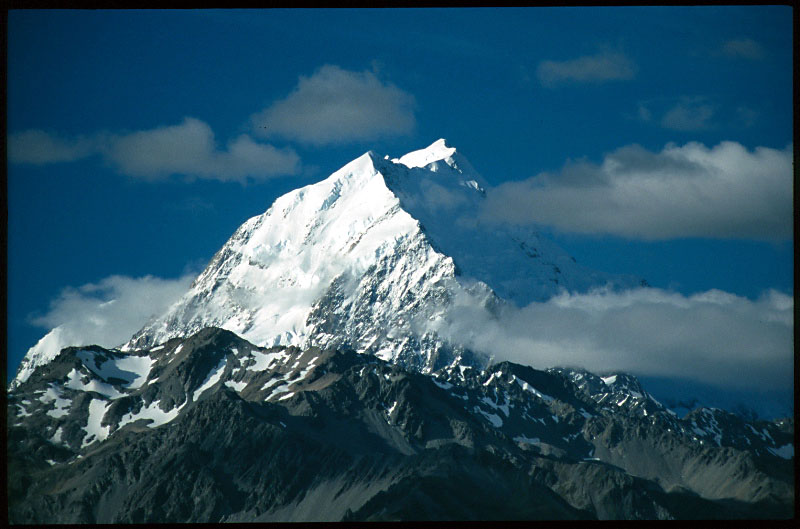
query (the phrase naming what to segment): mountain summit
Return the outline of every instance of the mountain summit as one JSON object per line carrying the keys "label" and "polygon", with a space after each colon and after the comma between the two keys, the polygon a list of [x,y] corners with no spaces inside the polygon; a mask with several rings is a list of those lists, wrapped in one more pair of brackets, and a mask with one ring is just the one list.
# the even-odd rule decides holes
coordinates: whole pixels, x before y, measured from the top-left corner
{"label": "mountain summit", "polygon": [[[458,359],[464,360],[465,351],[438,334],[436,329],[452,317],[455,305],[490,308],[509,302],[520,306],[547,299],[563,290],[582,291],[599,285],[634,286],[635,279],[596,272],[579,265],[564,251],[532,229],[498,225],[480,220],[479,213],[487,184],[461,153],[441,138],[428,147],[392,160],[367,152],[319,182],[284,194],[264,213],[246,221],[221,248],[181,300],[134,335],[121,349],[149,347],[213,326],[227,329],[260,346],[311,346],[349,348],[424,371],[435,370]],[[48,362],[66,345],[50,334],[28,352],[14,384],[24,381],[35,366]]]}
{"label": "mountain summit", "polygon": [[478,219],[486,183],[463,155],[441,138],[426,148],[391,160],[368,151],[322,181],[280,196],[264,214],[249,219],[231,237],[196,280],[188,293],[163,316],[145,326],[122,349],[147,347],[212,326],[227,329],[260,346],[338,347],[376,354],[383,359],[423,370],[436,369],[464,355],[462,350],[436,333],[436,322],[446,319],[455,302],[483,307],[504,303],[522,305],[547,299],[562,289],[581,290],[610,283],[623,286],[627,280],[588,270],[534,231],[487,224]]}

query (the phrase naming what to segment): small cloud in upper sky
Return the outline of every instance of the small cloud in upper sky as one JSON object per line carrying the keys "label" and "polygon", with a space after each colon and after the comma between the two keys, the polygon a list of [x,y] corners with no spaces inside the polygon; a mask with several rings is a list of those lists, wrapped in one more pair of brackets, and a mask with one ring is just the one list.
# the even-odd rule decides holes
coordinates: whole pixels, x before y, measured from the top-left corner
{"label": "small cloud in upper sky", "polygon": [[638,104],[637,112],[638,118],[642,121],[649,122],[652,118],[652,113],[649,108],[645,105],[641,103]]}
{"label": "small cloud in upper sky", "polygon": [[708,128],[715,111],[714,107],[706,98],[700,97],[693,97],[689,98],[683,98],[674,106],[665,113],[661,120],[661,125],[666,128],[683,131],[698,130]]}
{"label": "small cloud in upper sky", "polygon": [[751,60],[757,60],[763,58],[765,55],[765,49],[757,42],[748,38],[743,38],[741,39],[735,39],[726,41],[722,46],[721,51],[725,56],[736,58],[741,58]]}
{"label": "small cloud in upper sky", "polygon": [[198,119],[186,118],[179,124],[123,134],[98,134],[88,138],[66,139],[36,129],[12,134],[9,138],[9,160],[13,163],[44,164],[74,161],[97,153],[123,174],[148,179],[157,179],[176,174],[207,179],[244,182],[248,179],[261,180],[281,175],[297,174],[301,159],[291,148],[279,149],[267,144],[258,143],[244,134],[228,142],[226,151],[217,148],[213,132],[208,124]]}
{"label": "small cloud in upper sky", "polygon": [[390,83],[384,83],[371,71],[358,72],[348,71],[334,65],[325,65],[309,77],[300,76],[297,86],[285,99],[278,101],[251,117],[254,133],[266,137],[280,136],[287,139],[315,145],[340,144],[356,141],[372,140],[381,137],[407,134],[412,132],[416,124],[415,113],[416,102],[413,96]]}
{"label": "small cloud in upper sky", "polygon": [[749,127],[754,125],[757,121],[761,113],[753,109],[746,106],[739,106],[736,110],[736,120],[741,126],[745,127]]}
{"label": "small cloud in upper sky", "polygon": [[751,152],[737,142],[723,142],[711,149],[693,141],[681,147],[670,143],[660,152],[651,152],[637,145],[625,146],[607,155],[600,165],[587,162],[568,163],[558,174],[545,173],[523,181],[507,182],[487,191],[487,201],[482,214],[487,220],[550,225],[561,231],[591,234],[610,234],[637,239],[652,240],[692,237],[731,238],[770,240],[792,237],[792,146],[779,150],[759,146]]}
{"label": "small cloud in upper sky", "polygon": [[562,61],[546,60],[539,63],[537,70],[537,75],[541,83],[547,87],[553,87],[560,83],[569,82],[602,82],[616,80],[627,80],[633,78],[635,73],[635,64],[623,53],[608,51],[604,51],[595,55],[585,56],[570,60]]}

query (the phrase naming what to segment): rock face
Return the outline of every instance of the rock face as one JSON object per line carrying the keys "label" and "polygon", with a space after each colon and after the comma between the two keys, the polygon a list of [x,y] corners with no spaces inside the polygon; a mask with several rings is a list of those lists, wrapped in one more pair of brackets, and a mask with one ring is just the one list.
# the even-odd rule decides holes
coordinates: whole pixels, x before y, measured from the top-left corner
{"label": "rock face", "polygon": [[9,519],[13,523],[123,523],[269,521],[533,519],[788,518],[794,513],[792,421],[748,422],[721,410],[699,409],[681,420],[658,403],[629,374],[601,377],[582,371],[559,369],[542,371],[506,362],[483,369],[453,364],[428,375],[355,351],[277,346],[259,347],[222,328],[206,328],[186,338],[173,338],[158,346],[124,351],[96,347],[66,348],[48,364],[40,367],[8,394]]}

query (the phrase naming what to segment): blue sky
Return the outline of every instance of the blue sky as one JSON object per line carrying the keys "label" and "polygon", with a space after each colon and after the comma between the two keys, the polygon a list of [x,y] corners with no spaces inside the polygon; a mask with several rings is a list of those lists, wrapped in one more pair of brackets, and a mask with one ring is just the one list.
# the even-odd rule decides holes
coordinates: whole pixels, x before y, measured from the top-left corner
{"label": "blue sky", "polygon": [[179,286],[200,269],[245,219],[263,212],[282,193],[319,180],[367,150],[398,156],[444,137],[467,157],[492,187],[486,214],[505,222],[538,224],[582,263],[604,271],[637,274],[655,287],[688,296],[715,288],[755,302],[771,289],[793,295],[793,254],[791,210],[792,88],[792,12],[788,6],[701,7],[202,11],[10,11],[8,19],[8,370],[11,377],[24,353],[52,327],[111,297],[123,298],[138,287],[145,304],[149,292],[137,278]]}

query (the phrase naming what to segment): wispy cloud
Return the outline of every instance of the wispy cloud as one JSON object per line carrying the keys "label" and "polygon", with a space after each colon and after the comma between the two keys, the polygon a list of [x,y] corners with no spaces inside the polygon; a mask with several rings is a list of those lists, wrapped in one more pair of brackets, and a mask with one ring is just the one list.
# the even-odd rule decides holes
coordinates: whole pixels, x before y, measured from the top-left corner
{"label": "wispy cloud", "polygon": [[98,153],[102,140],[98,137],[89,137],[81,136],[74,138],[64,138],[40,129],[32,129],[25,131],[10,134],[8,138],[8,157],[10,162],[38,165],[76,161]]}
{"label": "wispy cloud", "polygon": [[523,308],[504,306],[499,313],[488,311],[467,297],[456,299],[454,309],[441,321],[426,324],[453,341],[494,356],[496,360],[508,360],[541,368],[560,366],[580,367],[597,372],[624,371],[640,375],[684,378],[722,387],[748,389],[791,389],[793,382],[793,297],[774,291],[768,291],[755,301],[717,290],[687,296],[655,288],[641,288],[620,293],[603,289],[583,294],[562,294],[542,303],[533,303]]}
{"label": "wispy cloud", "polygon": [[46,328],[58,328],[60,335],[67,345],[88,345],[95,344],[107,347],[115,347],[126,341],[152,317],[159,315],[187,291],[196,274],[189,273],[177,279],[166,279],[150,276],[136,278],[116,275],[107,277],[96,283],[89,283],[76,288],[66,288],[50,304],[49,310],[45,314],[31,319],[33,324]]}
{"label": "wispy cloud", "polygon": [[635,65],[624,53],[605,51],[595,55],[585,56],[570,60],[560,61],[547,60],[540,63],[537,69],[537,75],[541,83],[547,87],[554,87],[560,83],[575,82],[581,83],[592,82],[597,83],[618,80],[625,80],[632,79],[635,74]]}
{"label": "wispy cloud", "polygon": [[278,149],[271,145],[256,142],[248,135],[241,135],[229,142],[225,150],[218,149],[212,128],[202,120],[186,117],[182,123],[124,134],[99,133],[88,137],[64,138],[39,130],[32,130],[11,134],[9,138],[9,160],[13,163],[23,163],[39,165],[62,162],[71,162],[93,155],[99,155],[122,174],[153,180],[178,175],[215,180],[244,182],[248,180],[263,180],[278,176],[296,174],[299,170],[300,158],[292,149]]}
{"label": "wispy cloud", "polygon": [[727,40],[721,47],[721,51],[725,56],[750,60],[757,60],[762,59],[765,55],[765,51],[761,44],[749,38]]}
{"label": "wispy cloud", "polygon": [[660,152],[651,152],[637,145],[625,146],[607,155],[601,164],[582,162],[567,163],[560,173],[545,173],[524,181],[508,182],[487,191],[487,202],[482,214],[487,220],[550,225],[561,231],[592,234],[612,234],[624,237],[648,240],[696,237],[772,240],[792,237],[792,146],[781,150],[759,147],[752,151],[735,142],[724,142],[712,148],[693,142],[682,146],[669,144]]}
{"label": "wispy cloud", "polygon": [[251,118],[254,133],[266,137],[280,136],[287,139],[315,145],[342,144],[357,141],[373,140],[381,137],[408,134],[414,129],[416,122],[414,112],[416,104],[413,96],[390,83],[382,81],[371,71],[358,72],[348,71],[334,65],[325,65],[309,77],[301,76],[295,89],[284,99],[274,103]]}
{"label": "wispy cloud", "polygon": [[688,97],[682,99],[665,113],[661,120],[661,125],[666,128],[675,130],[686,131],[705,129],[711,125],[711,120],[715,112],[714,106],[705,98],[701,97]]}

